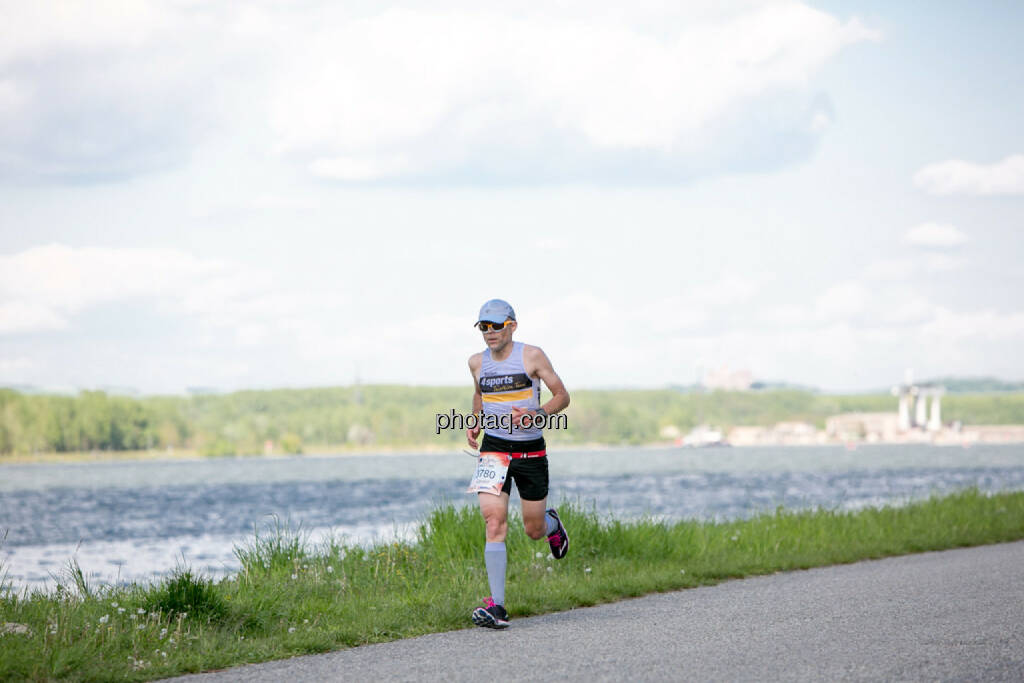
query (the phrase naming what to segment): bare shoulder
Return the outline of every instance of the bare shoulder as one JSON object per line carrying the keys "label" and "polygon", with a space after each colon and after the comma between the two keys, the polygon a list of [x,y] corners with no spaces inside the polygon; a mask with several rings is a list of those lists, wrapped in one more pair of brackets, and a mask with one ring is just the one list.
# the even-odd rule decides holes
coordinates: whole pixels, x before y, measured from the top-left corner
{"label": "bare shoulder", "polygon": [[470,369],[476,371],[481,367],[482,363],[482,352],[477,352],[470,356],[468,362]]}
{"label": "bare shoulder", "polygon": [[543,350],[538,346],[523,343],[523,354],[525,359],[536,359],[545,358],[546,356]]}
{"label": "bare shoulder", "polygon": [[545,367],[550,367],[550,361],[543,350],[538,346],[523,344],[523,358],[525,368],[530,371]]}

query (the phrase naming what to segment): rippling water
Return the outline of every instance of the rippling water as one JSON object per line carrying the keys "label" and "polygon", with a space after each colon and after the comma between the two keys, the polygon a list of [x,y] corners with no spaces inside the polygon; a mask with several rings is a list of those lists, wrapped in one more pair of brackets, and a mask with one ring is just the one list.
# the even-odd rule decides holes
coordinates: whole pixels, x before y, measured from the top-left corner
{"label": "rippling water", "polygon": [[[216,460],[0,466],[0,535],[7,532],[0,559],[15,586],[46,586],[73,555],[88,576],[106,582],[150,579],[183,562],[218,577],[238,568],[231,548],[276,519],[307,531],[314,542],[335,534],[357,543],[407,536],[431,506],[443,502],[474,503],[463,491],[475,464],[468,456],[412,455],[220,459]],[[855,450],[815,447],[681,450],[677,449],[634,449],[557,452],[550,457],[553,502],[572,500],[619,517],[653,516],[664,518],[730,519],[748,516],[783,505],[789,508],[820,507],[846,509],[910,500],[973,486],[989,491],[1024,490],[1024,446],[981,446],[968,449],[921,446],[873,446]]]}

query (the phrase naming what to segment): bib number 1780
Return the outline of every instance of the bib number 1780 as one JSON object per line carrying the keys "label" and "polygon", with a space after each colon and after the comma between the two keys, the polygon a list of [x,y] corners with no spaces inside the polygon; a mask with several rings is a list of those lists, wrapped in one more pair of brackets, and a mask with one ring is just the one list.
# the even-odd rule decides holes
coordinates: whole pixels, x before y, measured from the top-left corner
{"label": "bib number 1780", "polygon": [[488,493],[499,496],[505,481],[510,460],[508,454],[493,452],[480,453],[475,472],[466,493]]}

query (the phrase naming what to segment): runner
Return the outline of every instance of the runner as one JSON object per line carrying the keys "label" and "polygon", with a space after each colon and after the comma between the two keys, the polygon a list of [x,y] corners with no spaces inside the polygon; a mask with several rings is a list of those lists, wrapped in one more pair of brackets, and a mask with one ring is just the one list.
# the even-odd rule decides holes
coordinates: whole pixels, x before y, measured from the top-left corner
{"label": "runner", "polygon": [[[479,484],[482,475],[490,476],[495,483],[491,491],[478,493],[479,506],[486,522],[485,560],[491,593],[484,605],[474,610],[472,620],[478,626],[500,629],[509,625],[504,592],[507,557],[505,544],[509,497],[514,479],[521,499],[523,524],[527,535],[536,541],[547,535],[552,555],[561,560],[569,549],[569,538],[555,509],[545,509],[548,490],[548,467],[543,432],[536,424],[565,409],[571,397],[544,352],[538,347],[511,341],[517,325],[514,309],[504,300],[493,299],[482,305],[476,326],[481,330],[487,349],[470,357],[469,365],[474,381],[473,412],[500,421],[501,429],[485,429],[474,484]],[[553,395],[543,407],[539,405],[541,380]],[[481,429],[467,429],[467,442],[475,450],[478,446],[477,438]],[[482,484],[473,490],[484,491]]]}

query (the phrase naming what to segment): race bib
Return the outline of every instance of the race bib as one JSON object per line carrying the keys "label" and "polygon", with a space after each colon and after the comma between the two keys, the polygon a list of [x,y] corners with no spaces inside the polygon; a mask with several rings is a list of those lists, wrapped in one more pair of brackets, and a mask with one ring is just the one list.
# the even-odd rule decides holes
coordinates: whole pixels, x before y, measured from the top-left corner
{"label": "race bib", "polygon": [[506,477],[510,461],[510,454],[497,452],[482,452],[479,456],[475,472],[466,493],[487,493],[500,496]]}

